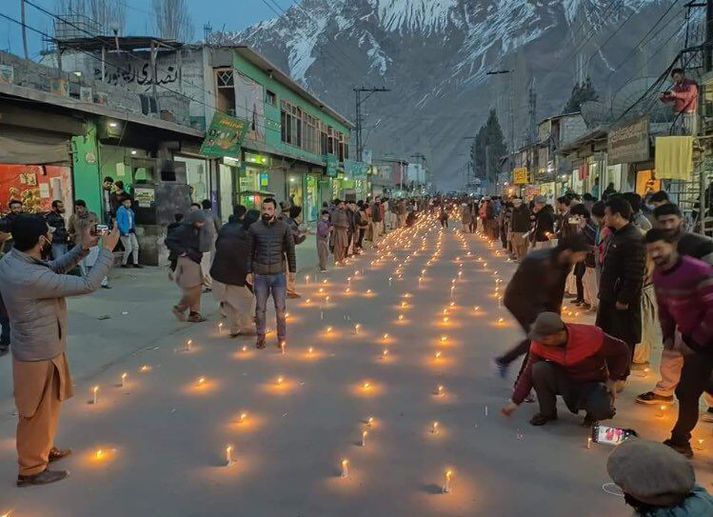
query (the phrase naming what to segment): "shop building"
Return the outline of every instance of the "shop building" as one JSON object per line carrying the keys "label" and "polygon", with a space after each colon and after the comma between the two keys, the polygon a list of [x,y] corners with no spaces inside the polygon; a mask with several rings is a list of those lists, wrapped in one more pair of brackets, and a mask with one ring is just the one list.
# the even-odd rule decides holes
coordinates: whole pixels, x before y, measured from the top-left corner
{"label": "shop building", "polygon": [[171,110],[166,109],[162,115],[150,116],[143,113],[141,95],[117,87],[20,59],[8,54],[0,54],[4,77],[0,84],[0,199],[4,210],[10,197],[24,201],[27,211],[40,213],[48,211],[53,200],[63,200],[69,217],[76,199],[85,200],[88,207],[107,223],[101,180],[106,176],[123,181],[126,191],[134,197],[142,264],[158,264],[165,253],[162,244],[166,225],[172,222],[175,213],[188,211],[190,200],[185,165],[176,158],[181,155],[194,157],[200,150],[204,132],[178,123],[174,120],[188,120],[188,104],[179,96],[173,98]]}

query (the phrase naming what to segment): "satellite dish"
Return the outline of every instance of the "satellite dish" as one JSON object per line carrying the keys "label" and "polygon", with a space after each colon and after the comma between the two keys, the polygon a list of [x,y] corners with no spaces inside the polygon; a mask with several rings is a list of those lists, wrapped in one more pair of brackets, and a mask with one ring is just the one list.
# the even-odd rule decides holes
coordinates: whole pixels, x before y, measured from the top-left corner
{"label": "satellite dish", "polygon": [[588,128],[589,127],[597,127],[601,125],[606,125],[611,119],[611,112],[609,106],[605,103],[598,101],[585,101],[581,103],[580,110],[582,116]]}
{"label": "satellite dish", "polygon": [[613,97],[611,111],[614,118],[618,119],[627,111],[627,117],[631,117],[648,114],[651,121],[655,121],[659,120],[664,121],[670,119],[671,107],[655,100],[658,96],[658,90],[647,93],[652,86],[658,81],[658,77],[643,77],[632,80],[619,89]]}

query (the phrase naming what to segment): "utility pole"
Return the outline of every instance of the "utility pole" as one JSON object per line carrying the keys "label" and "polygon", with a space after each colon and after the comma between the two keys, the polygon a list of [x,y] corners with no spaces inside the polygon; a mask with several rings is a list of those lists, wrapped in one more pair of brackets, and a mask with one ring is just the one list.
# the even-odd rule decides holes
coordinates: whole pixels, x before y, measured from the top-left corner
{"label": "utility pole", "polygon": [[531,145],[537,142],[537,125],[536,102],[535,79],[533,75],[529,91],[529,99],[528,106],[530,127],[529,130],[529,136],[528,140]]}
{"label": "utility pole", "polygon": [[26,22],[26,9],[25,0],[20,0],[21,12],[22,34],[24,53],[25,59],[29,61],[29,56],[28,47],[26,27],[27,27]]}
{"label": "utility pole", "polygon": [[[383,87],[379,88],[374,87],[368,88],[362,86],[353,89],[355,93],[356,101],[355,131],[356,147],[356,157],[359,162],[363,161],[363,143],[362,134],[363,124],[361,108],[363,103],[373,94],[379,92],[387,92],[392,90]],[[366,93],[365,97],[362,97],[362,93]]]}

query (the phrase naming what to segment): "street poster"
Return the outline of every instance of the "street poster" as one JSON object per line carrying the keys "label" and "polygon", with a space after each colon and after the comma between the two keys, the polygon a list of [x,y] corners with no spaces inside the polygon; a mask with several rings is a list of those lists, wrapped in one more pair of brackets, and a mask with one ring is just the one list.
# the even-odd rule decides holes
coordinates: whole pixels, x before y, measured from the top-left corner
{"label": "street poster", "polygon": [[242,144],[248,127],[248,122],[243,120],[232,117],[216,111],[213,118],[200,151],[203,156],[222,157],[227,156],[235,158],[239,158]]}

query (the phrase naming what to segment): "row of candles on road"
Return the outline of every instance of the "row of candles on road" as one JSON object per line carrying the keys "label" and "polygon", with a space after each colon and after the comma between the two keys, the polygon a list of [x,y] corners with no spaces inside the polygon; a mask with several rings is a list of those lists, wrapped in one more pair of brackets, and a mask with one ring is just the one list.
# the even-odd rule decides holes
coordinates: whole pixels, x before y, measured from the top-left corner
{"label": "row of candles on road", "polygon": [[[236,463],[233,445],[227,445],[225,451],[226,465],[230,466]],[[449,469],[444,474],[443,492],[450,492],[451,481],[453,477],[453,471]],[[436,251],[429,261],[427,267],[431,266],[441,255],[442,236],[440,234]],[[91,391],[91,398],[90,403],[94,405],[98,404],[99,386],[92,386]],[[121,375],[118,386],[122,388],[127,386],[128,373],[124,371]],[[403,278],[403,267],[411,261],[411,254],[399,266],[398,272],[394,273]],[[434,389],[434,394],[438,396],[445,396],[445,387],[440,384]],[[103,449],[98,449],[95,454],[96,459],[102,461],[108,453]],[[348,476],[349,461],[344,459],[342,463],[342,473],[344,477]],[[193,341],[189,339],[185,343],[183,351],[190,352],[193,346]],[[363,429],[361,445],[365,447],[369,430]],[[142,365],[139,369],[139,373],[146,373],[152,370],[150,365]],[[196,386],[200,387],[206,384],[206,378],[201,376],[195,382]],[[431,427],[432,434],[438,434],[439,426],[438,422],[432,422]],[[277,385],[282,385],[284,381],[284,376],[278,376],[275,381]],[[365,390],[371,390],[371,384],[366,381],[361,387]],[[247,418],[247,413],[241,413],[239,422],[244,423]],[[362,324],[358,323],[354,326],[355,335],[359,333]],[[404,301],[399,309],[408,310],[408,302]],[[426,273],[425,268],[421,273],[419,283],[423,281]],[[391,256],[395,255],[387,244],[385,249]],[[448,338],[444,334],[440,339],[440,343],[445,343]],[[323,296],[328,303],[329,297],[321,287]],[[374,424],[371,416],[368,420],[368,427]],[[407,299],[411,297],[410,293],[406,293],[402,296]],[[384,341],[388,341],[389,335],[384,333]],[[222,322],[219,326],[219,334],[222,334]],[[285,346],[283,342],[281,352],[285,353]],[[452,302],[448,307],[453,308],[456,303]],[[403,321],[403,314],[399,314],[399,320]],[[440,351],[436,353],[436,359],[440,358]],[[420,251],[425,251],[425,241]],[[458,278],[462,278],[462,269],[459,273]],[[354,276],[358,277],[360,272],[356,271]],[[388,350],[384,350],[384,356],[388,355]],[[363,269],[360,273],[363,277],[365,273]],[[403,241],[399,241],[399,245],[404,245]],[[309,353],[314,351],[310,346]],[[419,256],[417,251],[413,256]],[[375,266],[380,265],[377,260]],[[310,280],[306,278],[306,284]],[[348,284],[351,285],[351,277]],[[369,289],[368,294],[373,293]]]}

